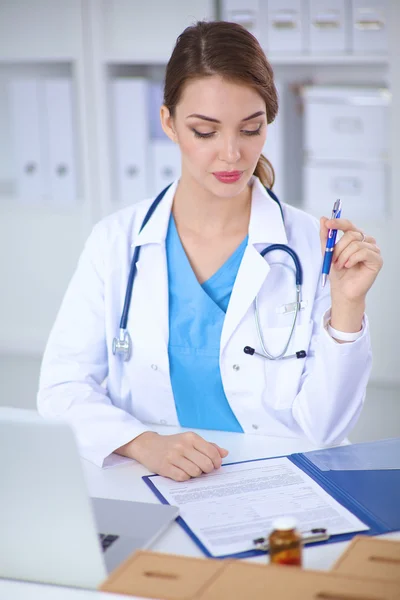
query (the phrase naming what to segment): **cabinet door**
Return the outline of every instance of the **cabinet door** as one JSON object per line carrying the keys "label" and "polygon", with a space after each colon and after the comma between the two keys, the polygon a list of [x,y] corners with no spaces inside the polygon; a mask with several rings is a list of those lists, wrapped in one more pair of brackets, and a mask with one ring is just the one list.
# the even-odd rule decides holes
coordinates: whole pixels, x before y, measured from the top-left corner
{"label": "cabinet door", "polygon": [[80,34],[81,28],[81,0],[69,0],[64,2],[55,0],[14,0],[0,2],[0,58],[7,60],[68,60],[78,56],[81,40]]}
{"label": "cabinet door", "polygon": [[131,61],[137,63],[167,63],[176,39],[185,28],[198,20],[207,19],[212,20],[215,16],[214,0],[171,0],[164,2],[157,0],[148,0],[142,3],[130,0],[102,0],[102,11],[105,60],[120,62]]}

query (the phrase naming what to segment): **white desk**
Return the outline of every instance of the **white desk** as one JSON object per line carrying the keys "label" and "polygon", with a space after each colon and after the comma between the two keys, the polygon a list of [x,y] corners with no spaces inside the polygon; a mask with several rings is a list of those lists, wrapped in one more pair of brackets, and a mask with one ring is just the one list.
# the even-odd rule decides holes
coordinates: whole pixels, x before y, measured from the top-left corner
{"label": "white desk", "polygon": [[[105,469],[101,469],[86,461],[82,461],[90,495],[99,497],[152,502],[158,502],[156,497],[142,480],[141,477],[150,473],[143,466],[133,461],[125,464]],[[215,442],[229,450],[229,455],[223,462],[234,462],[242,460],[276,456],[317,449],[306,440],[283,438],[275,438],[260,436],[208,431],[199,433],[208,440]],[[0,580],[0,600],[90,600],[126,600],[126,596],[48,586],[12,581]],[[173,523],[151,548],[153,551],[179,554],[197,557],[204,557],[199,548],[177,523]],[[329,570],[338,556],[342,553],[348,542],[304,548],[304,568]],[[161,427],[156,430],[169,435],[183,430]],[[260,556],[248,559],[255,562],[268,562],[267,557]],[[387,536],[400,539],[400,532]]]}

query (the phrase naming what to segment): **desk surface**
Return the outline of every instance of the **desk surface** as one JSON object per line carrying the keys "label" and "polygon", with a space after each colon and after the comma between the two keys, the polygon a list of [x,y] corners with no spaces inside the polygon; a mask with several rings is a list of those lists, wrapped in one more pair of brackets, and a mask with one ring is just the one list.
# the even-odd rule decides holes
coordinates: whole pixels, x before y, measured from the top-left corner
{"label": "desk surface", "polygon": [[[89,462],[83,461],[84,472],[90,496],[99,497],[150,502],[158,502],[156,497],[142,480],[142,476],[150,474],[143,466],[133,461],[105,469],[101,469]],[[229,455],[223,462],[233,462],[250,459],[277,456],[316,449],[317,448],[304,439],[277,438],[212,431],[197,432],[210,441],[215,442],[229,450]],[[0,580],[0,597],[9,600],[106,600],[126,599],[126,596],[26,583],[14,581]],[[194,542],[176,522],[167,530],[150,549],[159,552],[172,553],[198,557],[204,556]],[[303,561],[306,569],[329,570],[349,542],[344,542],[305,548]],[[181,429],[160,427],[157,431],[168,434],[177,433]],[[261,556],[248,559],[255,562],[266,562],[268,558]],[[386,536],[400,539],[400,532]]]}

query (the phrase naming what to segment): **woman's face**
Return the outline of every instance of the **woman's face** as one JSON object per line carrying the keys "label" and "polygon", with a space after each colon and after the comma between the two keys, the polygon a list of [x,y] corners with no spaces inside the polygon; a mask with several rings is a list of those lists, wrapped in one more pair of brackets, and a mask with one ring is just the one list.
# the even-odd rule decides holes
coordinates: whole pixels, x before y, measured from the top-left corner
{"label": "woman's face", "polygon": [[215,196],[224,197],[236,196],[242,192],[253,174],[266,139],[267,119],[265,101],[252,87],[227,81],[217,75],[193,80],[187,83],[172,119],[167,108],[162,106],[161,115],[163,127],[168,136],[179,144],[182,156],[182,179],[192,179]]}

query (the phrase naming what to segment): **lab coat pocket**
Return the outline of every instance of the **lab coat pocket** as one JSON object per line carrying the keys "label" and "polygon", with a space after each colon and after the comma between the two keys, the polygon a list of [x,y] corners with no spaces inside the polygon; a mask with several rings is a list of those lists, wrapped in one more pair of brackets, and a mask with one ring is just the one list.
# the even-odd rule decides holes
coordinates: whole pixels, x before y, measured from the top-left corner
{"label": "lab coat pocket", "polygon": [[[292,404],[300,389],[302,375],[304,371],[307,358],[298,358],[294,357],[277,360],[265,360],[265,375],[266,383],[263,398],[263,404],[269,407],[277,410],[289,408]],[[263,334],[266,348],[270,354],[275,355],[279,354],[283,349],[290,335],[291,327],[268,328],[264,330]],[[285,355],[291,355],[303,350],[308,354],[312,332],[312,320],[304,324],[296,326],[291,340]]]}
{"label": "lab coat pocket", "polygon": [[132,358],[126,366],[125,375],[130,390],[129,397],[129,412],[142,422],[160,424],[177,425],[178,423],[169,374],[168,354],[161,348],[141,346],[134,344],[132,350]]}

